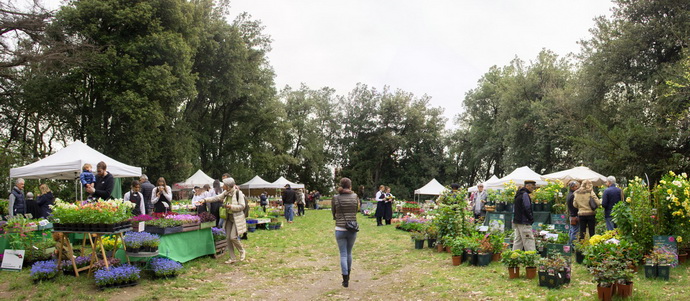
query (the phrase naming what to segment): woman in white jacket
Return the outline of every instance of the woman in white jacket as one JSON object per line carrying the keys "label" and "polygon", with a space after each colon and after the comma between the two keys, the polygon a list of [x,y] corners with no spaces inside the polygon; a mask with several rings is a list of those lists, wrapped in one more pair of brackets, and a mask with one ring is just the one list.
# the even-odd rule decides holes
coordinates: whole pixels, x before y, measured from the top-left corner
{"label": "woman in white jacket", "polygon": [[166,180],[162,177],[160,177],[157,182],[157,186],[152,190],[151,202],[154,206],[154,213],[164,213],[170,211],[172,198],[172,191],[170,186],[166,185]]}
{"label": "woman in white jacket", "polygon": [[239,239],[241,235],[247,232],[246,222],[244,213],[245,203],[245,199],[244,195],[236,185],[233,178],[229,177],[223,179],[224,191],[220,194],[213,197],[205,198],[200,201],[202,204],[207,203],[222,202],[222,207],[226,208],[227,214],[225,221],[225,228],[229,251],[230,259],[225,262],[231,264],[237,262],[234,251],[236,247],[240,254],[240,261],[245,259],[246,253]]}

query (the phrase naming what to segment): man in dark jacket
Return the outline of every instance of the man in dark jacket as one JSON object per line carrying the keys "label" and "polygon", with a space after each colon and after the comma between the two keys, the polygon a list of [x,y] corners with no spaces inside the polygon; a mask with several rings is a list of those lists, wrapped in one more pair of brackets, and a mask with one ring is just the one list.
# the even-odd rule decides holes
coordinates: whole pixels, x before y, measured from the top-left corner
{"label": "man in dark jacket", "polygon": [[293,209],[294,204],[297,198],[296,191],[292,190],[289,184],[287,184],[281,195],[284,208],[284,215],[288,223],[293,223],[294,214]]}
{"label": "man in dark jacket", "polygon": [[515,241],[513,246],[513,250],[520,250],[531,251],[536,250],[534,235],[532,231],[532,225],[534,221],[531,198],[530,198],[529,194],[534,190],[536,182],[531,180],[526,180],[523,187],[518,190],[514,198],[514,210],[513,227],[515,231]]}
{"label": "man in dark jacket", "polygon": [[107,172],[107,167],[105,162],[102,161],[97,164],[97,169],[96,182],[94,187],[87,188],[87,193],[92,194],[96,198],[100,198],[104,200],[107,200],[111,198],[111,194],[113,190],[114,186],[114,178],[111,173]]}
{"label": "man in dark jacket", "polygon": [[580,187],[579,183],[576,181],[572,181],[568,183],[569,191],[566,200],[570,218],[569,240],[569,244],[573,245],[572,244],[576,237],[579,232],[578,209],[574,205],[574,197],[573,193]]}
{"label": "man in dark jacket", "polygon": [[604,208],[606,227],[607,225],[607,230],[614,230],[617,226],[613,223],[611,215],[612,208],[620,201],[623,199],[622,190],[616,186],[616,179],[612,176],[607,177],[606,185],[608,186],[603,193],[602,202],[602,207]]}
{"label": "man in dark jacket", "polygon": [[149,214],[154,211],[153,210],[153,205],[151,202],[151,198],[152,192],[155,187],[152,183],[150,183],[148,178],[147,175],[143,174],[140,176],[140,180],[141,194],[143,195],[145,208],[145,214]]}

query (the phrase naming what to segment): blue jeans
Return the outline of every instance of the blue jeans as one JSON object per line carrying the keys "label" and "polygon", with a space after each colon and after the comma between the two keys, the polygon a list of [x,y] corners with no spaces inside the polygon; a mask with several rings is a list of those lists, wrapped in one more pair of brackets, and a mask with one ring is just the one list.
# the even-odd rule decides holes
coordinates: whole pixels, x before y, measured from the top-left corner
{"label": "blue jeans", "polygon": [[335,231],[335,235],[336,241],[338,245],[340,255],[340,259],[341,269],[342,275],[349,275],[350,270],[352,265],[352,249],[354,245],[357,236],[357,232],[341,231]]}
{"label": "blue jeans", "polygon": [[605,217],[605,221],[607,229],[608,230],[614,230],[616,227],[615,223],[612,221],[612,217]]}
{"label": "blue jeans", "polygon": [[287,221],[293,221],[294,215],[293,208],[294,204],[285,204],[284,207],[284,215]]}
{"label": "blue jeans", "polygon": [[569,234],[569,244],[572,245],[573,245],[573,241],[577,239],[577,237],[579,230],[579,223],[575,224],[577,225],[570,225]]}

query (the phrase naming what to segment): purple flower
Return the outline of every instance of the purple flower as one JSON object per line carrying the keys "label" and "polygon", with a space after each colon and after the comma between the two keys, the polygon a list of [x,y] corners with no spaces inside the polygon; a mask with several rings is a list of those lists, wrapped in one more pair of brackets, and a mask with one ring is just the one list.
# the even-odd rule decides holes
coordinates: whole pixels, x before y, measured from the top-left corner
{"label": "purple flower", "polygon": [[178,274],[184,268],[181,264],[173,260],[165,258],[155,258],[151,260],[151,266],[154,272],[158,276],[173,276]]}
{"label": "purple flower", "polygon": [[104,286],[112,284],[120,284],[133,282],[140,279],[140,269],[136,267],[126,264],[116,267],[112,267],[109,269],[101,269],[97,270],[94,274],[95,281],[98,286]]}
{"label": "purple flower", "polygon": [[32,265],[30,277],[35,280],[45,280],[54,278],[57,274],[58,270],[56,260],[50,260],[48,261],[38,261]]}

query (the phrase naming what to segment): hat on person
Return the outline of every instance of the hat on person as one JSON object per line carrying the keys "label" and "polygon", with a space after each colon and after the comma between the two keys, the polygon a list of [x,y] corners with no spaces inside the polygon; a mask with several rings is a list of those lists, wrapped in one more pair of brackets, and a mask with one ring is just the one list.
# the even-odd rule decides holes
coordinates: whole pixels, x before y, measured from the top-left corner
{"label": "hat on person", "polygon": [[524,185],[531,184],[536,184],[536,181],[532,180],[525,180],[524,183]]}

